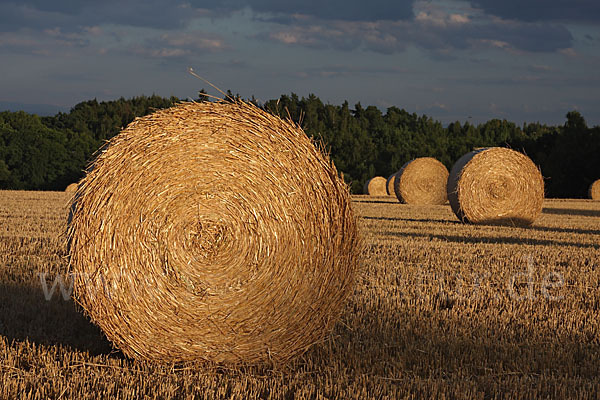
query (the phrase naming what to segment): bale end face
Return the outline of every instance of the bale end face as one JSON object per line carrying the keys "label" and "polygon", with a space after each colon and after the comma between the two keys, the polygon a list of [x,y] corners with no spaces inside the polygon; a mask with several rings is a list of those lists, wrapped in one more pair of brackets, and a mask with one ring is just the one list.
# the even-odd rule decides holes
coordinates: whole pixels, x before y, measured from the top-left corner
{"label": "bale end face", "polygon": [[413,160],[405,164],[402,168],[396,175],[394,190],[396,196],[401,203],[419,205],[440,205],[447,203],[447,194],[446,185],[448,177],[448,170],[442,163],[434,158],[428,157],[421,157]]}
{"label": "bale end face", "polygon": [[387,196],[387,187],[386,189],[387,180],[380,176],[376,176],[367,181],[363,189],[364,194],[372,196]]}
{"label": "bale end face", "polygon": [[331,330],[352,287],[358,263],[359,239],[348,190],[328,157],[321,153],[299,127],[243,102],[225,103],[186,103],[137,119],[113,139],[89,169],[72,204],[68,233],[70,268],[74,275],[74,295],[85,311],[115,345],[130,357],[153,361],[172,362],[205,360],[225,364],[282,364],[305,351]]}
{"label": "bale end face", "polygon": [[527,226],[532,224],[541,212],[544,198],[544,182],[540,171],[536,165],[525,155],[510,149],[497,147],[477,150],[466,154],[457,161],[451,170],[448,180],[448,198],[453,211],[461,221],[480,224],[499,224],[504,225]]}

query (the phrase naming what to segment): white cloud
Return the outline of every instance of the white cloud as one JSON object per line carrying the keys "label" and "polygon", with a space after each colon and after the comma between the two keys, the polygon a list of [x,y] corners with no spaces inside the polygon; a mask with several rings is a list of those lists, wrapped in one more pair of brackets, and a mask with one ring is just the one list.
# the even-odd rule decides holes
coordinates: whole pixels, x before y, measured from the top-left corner
{"label": "white cloud", "polygon": [[450,22],[458,24],[465,24],[470,22],[470,19],[468,15],[458,14],[450,14],[449,18]]}
{"label": "white cloud", "polygon": [[178,58],[211,52],[220,52],[229,49],[229,47],[223,38],[216,35],[198,31],[190,32],[173,32],[165,33],[156,38],[148,39],[141,43],[135,44],[131,47],[135,53],[142,56],[154,58]]}
{"label": "white cloud", "polygon": [[278,25],[268,34],[262,36],[283,44],[319,48],[332,48],[340,50],[362,49],[387,54],[401,52],[411,45],[431,51],[438,55],[449,54],[456,49],[496,49],[521,52],[553,52],[570,47],[573,39],[568,30],[561,25],[508,21],[495,17],[491,18],[481,15],[449,12],[443,8],[430,5],[418,12],[413,21],[377,21],[371,22],[351,21],[324,21],[313,18],[294,19],[289,25]]}

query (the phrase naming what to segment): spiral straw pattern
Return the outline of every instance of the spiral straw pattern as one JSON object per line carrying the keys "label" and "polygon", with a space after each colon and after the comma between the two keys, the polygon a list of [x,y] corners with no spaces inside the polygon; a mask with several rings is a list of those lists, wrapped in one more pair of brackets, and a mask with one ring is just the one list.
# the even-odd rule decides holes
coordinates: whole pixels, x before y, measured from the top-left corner
{"label": "spiral straw pattern", "polygon": [[492,147],[477,150],[466,154],[457,161],[451,171],[448,180],[448,198],[453,211],[461,221],[465,222],[487,224],[500,224],[520,226],[527,226],[532,224],[541,212],[544,199],[544,181],[541,173],[537,166],[525,155],[507,148]]}
{"label": "spiral straw pattern", "polygon": [[68,242],[75,297],[89,316],[124,354],[139,359],[170,362],[202,360],[227,364],[281,364],[302,353],[331,330],[354,283],[360,244],[348,190],[331,162],[298,127],[243,101],[186,103],[137,119],[110,141],[90,167],[72,202],[68,230]]}
{"label": "spiral straw pattern", "polygon": [[363,190],[364,194],[372,196],[387,196],[387,192],[386,185],[387,180],[380,176],[376,176],[367,181],[364,186]]}
{"label": "spiral straw pattern", "polygon": [[428,157],[421,157],[406,163],[396,175],[394,186],[395,195],[401,203],[419,205],[440,205],[447,203],[447,196],[446,185],[448,177],[448,170],[442,163],[434,158]]}

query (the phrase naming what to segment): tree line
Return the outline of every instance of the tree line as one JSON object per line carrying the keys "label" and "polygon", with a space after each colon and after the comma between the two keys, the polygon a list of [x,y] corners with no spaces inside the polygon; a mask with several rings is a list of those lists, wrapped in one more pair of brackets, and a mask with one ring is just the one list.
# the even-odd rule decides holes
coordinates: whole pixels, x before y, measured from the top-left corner
{"label": "tree line", "polygon": [[[363,107],[359,102],[351,108],[347,101],[340,105],[324,104],[317,96],[299,97],[294,93],[258,105],[264,109],[300,124],[308,135],[321,143],[325,150],[329,152],[338,170],[342,171],[353,192],[360,193],[366,180],[378,175],[386,177],[395,172],[406,162],[417,157],[433,156],[450,168],[459,157],[477,147],[504,146],[526,153],[539,166],[546,180],[546,194],[550,197],[586,197],[589,184],[600,177],[600,126],[588,127],[582,115],[576,111],[567,112],[564,125],[552,126],[539,123],[526,123],[521,126],[505,120],[495,119],[476,125],[457,121],[446,126],[426,115],[418,115],[396,107],[390,107],[384,112],[374,106]],[[0,112],[0,189],[63,190],[70,183],[78,181],[83,175],[87,164],[102,145],[136,118],[173,105],[180,101],[177,97],[165,98],[153,95],[99,102],[94,99],[77,104],[68,112],[45,118],[23,112]],[[196,101],[209,101],[202,89]],[[228,91],[228,99],[238,98]]]}

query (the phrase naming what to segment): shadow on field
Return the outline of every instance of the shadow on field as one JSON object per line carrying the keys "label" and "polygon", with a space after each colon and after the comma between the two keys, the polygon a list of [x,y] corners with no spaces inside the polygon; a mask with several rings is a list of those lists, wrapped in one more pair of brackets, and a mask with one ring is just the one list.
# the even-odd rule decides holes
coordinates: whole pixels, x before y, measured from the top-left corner
{"label": "shadow on field", "polygon": [[[414,218],[394,217],[382,217],[364,216],[360,216],[359,219],[371,220],[394,221],[420,222],[427,223],[433,223],[456,224],[466,226],[476,226],[474,225],[468,225],[457,220],[445,219]],[[600,229],[590,229],[568,228],[555,227],[533,226],[529,227],[520,227],[523,229],[547,232],[566,233],[585,234],[600,235]],[[509,225],[507,228],[511,228]]]}
{"label": "shadow on field", "polygon": [[572,215],[579,216],[596,217],[600,217],[600,210],[587,210],[579,209],[557,208],[543,208],[542,212],[545,214],[560,215]]}
{"label": "shadow on field", "polygon": [[[313,360],[319,360],[330,367],[337,364],[344,370],[348,365],[357,377],[364,376],[393,380],[406,375],[427,378],[441,376],[478,376],[516,378],[526,376],[551,376],[556,373],[591,379],[597,378],[600,345],[595,338],[584,335],[573,337],[559,337],[552,329],[529,320],[528,316],[515,314],[515,318],[500,322],[496,319],[473,318],[465,304],[459,301],[454,304],[450,314],[433,295],[431,304],[423,304],[417,308],[412,304],[377,301],[375,305],[345,313],[342,323],[337,323],[332,342],[329,346],[318,346],[306,355]],[[497,316],[496,305],[489,303],[483,311]],[[561,308],[560,303],[549,307]],[[504,307],[512,305],[510,299]]]}
{"label": "shadow on field", "polygon": [[361,216],[360,219],[372,220],[395,221],[419,222],[447,223],[454,224],[462,224],[461,222],[456,220],[442,219],[430,219],[426,218],[420,219],[413,218],[393,217],[379,217],[365,216]]}
{"label": "shadow on field", "polygon": [[382,235],[387,236],[424,238],[437,239],[449,242],[464,243],[514,244],[524,244],[546,246],[572,246],[582,248],[589,248],[600,249],[600,244],[572,242],[556,240],[510,237],[494,237],[480,236],[474,237],[450,235],[429,234],[425,233],[384,231]]}
{"label": "shadow on field", "polygon": [[98,328],[91,323],[83,314],[79,312],[71,299],[65,301],[59,292],[53,294],[48,301],[41,287],[24,286],[13,284],[0,283],[0,335],[5,336],[9,342],[13,340],[20,341],[28,340],[31,342],[43,345],[62,345],[81,351],[88,352],[93,355],[112,353],[112,346]]}
{"label": "shadow on field", "polygon": [[581,234],[600,235],[600,230],[592,229],[567,228],[555,227],[531,226],[533,227],[524,228],[531,230],[547,232],[568,233]]}
{"label": "shadow on field", "polygon": [[351,201],[358,203],[369,203],[388,204],[401,204],[397,201],[390,200],[388,201],[372,199],[354,199]]}

